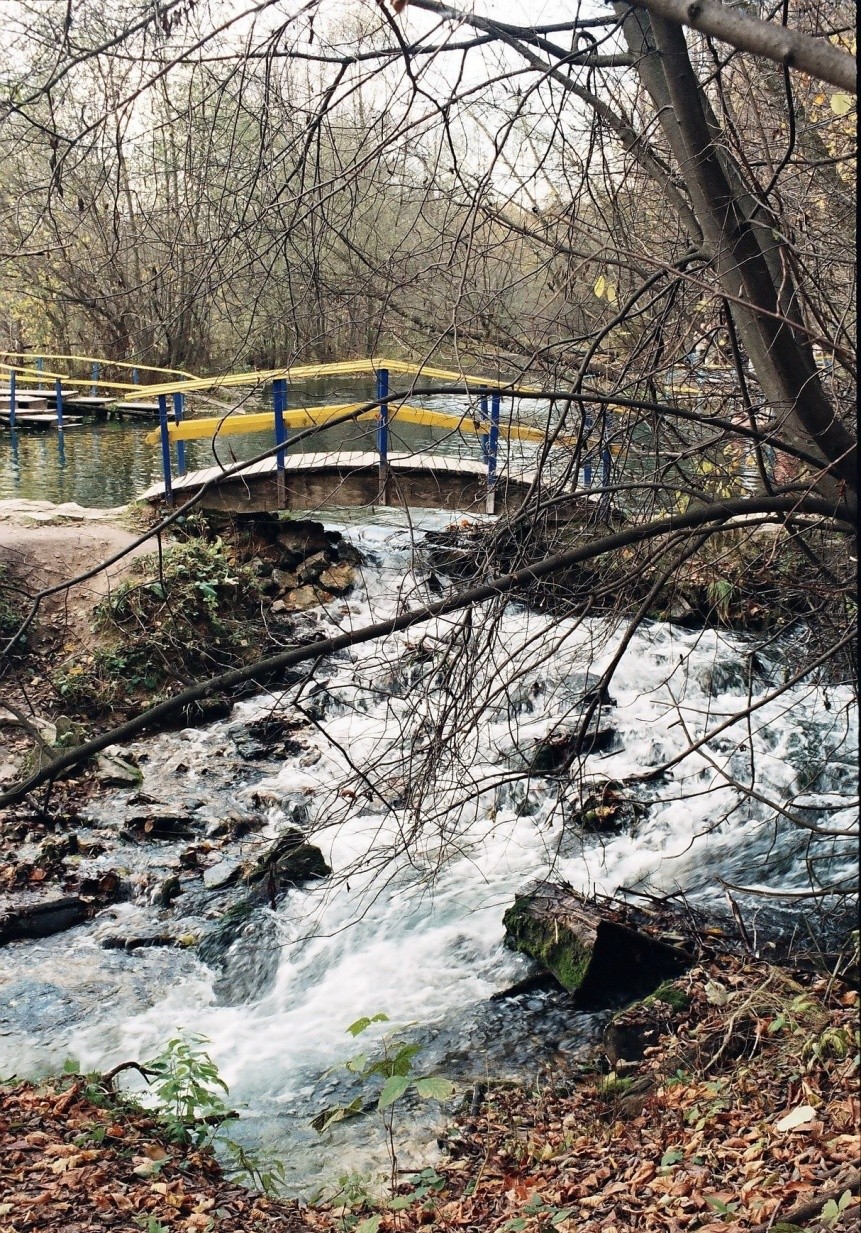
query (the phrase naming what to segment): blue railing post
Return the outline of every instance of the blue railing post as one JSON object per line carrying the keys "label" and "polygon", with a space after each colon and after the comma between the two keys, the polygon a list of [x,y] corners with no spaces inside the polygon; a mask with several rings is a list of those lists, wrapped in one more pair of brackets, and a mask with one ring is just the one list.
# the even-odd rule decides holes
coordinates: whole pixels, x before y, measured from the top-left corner
{"label": "blue railing post", "polygon": [[583,433],[581,449],[585,452],[583,464],[583,486],[590,489],[592,485],[592,458],[588,448],[588,438],[593,426],[592,416],[584,410]]}
{"label": "blue railing post", "polygon": [[497,475],[498,446],[500,430],[501,396],[495,392],[491,398],[490,428],[487,447],[487,485],[486,512],[495,513],[495,490]]}
{"label": "blue railing post", "polygon": [[135,386],[139,384],[139,372],[136,366],[132,370],[132,382]]}
{"label": "blue railing post", "polygon": [[96,397],[98,393],[98,385],[100,374],[100,365],[97,361],[92,364],[91,375],[91,396]]}
{"label": "blue railing post", "polygon": [[389,373],[387,369],[378,369],[376,383],[376,395],[379,402],[378,421],[378,444],[380,491],[382,501],[384,505],[388,504],[388,489],[389,467],[388,459],[389,439],[389,406],[387,398],[389,391]]}
{"label": "blue railing post", "polygon": [[63,430],[63,399],[61,379],[56,377],[55,382],[56,420],[58,430]]}
{"label": "blue railing post", "polygon": [[[186,465],[185,442],[177,439],[176,446],[177,468],[179,477],[186,475]],[[178,425],[182,422],[184,406],[184,396],[179,392],[173,393],[173,411],[174,423]]]}
{"label": "blue railing post", "polygon": [[10,430],[14,430],[16,426],[17,394],[17,374],[15,370],[10,368],[9,372],[10,388],[10,395],[9,399],[10,407],[9,413],[10,421]]}
{"label": "blue railing post", "polygon": [[279,447],[276,453],[276,468],[277,502],[279,507],[283,508],[286,500],[285,469],[286,455],[283,446],[287,439],[287,434],[284,421],[284,415],[287,404],[287,382],[284,378],[273,381],[273,404],[275,437],[276,443]]}
{"label": "blue railing post", "polygon": [[44,364],[43,357],[39,356],[36,359],[36,368],[38,373],[41,374],[43,371]]}
{"label": "blue railing post", "polygon": [[167,504],[173,504],[170,443],[168,425],[167,398],[162,393],[158,398],[161,448],[165,499]]}

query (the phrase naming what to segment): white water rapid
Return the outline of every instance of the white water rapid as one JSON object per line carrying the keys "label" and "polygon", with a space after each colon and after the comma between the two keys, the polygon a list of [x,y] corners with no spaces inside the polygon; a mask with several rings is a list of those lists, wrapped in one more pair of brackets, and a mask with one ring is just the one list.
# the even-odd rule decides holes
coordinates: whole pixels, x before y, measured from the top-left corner
{"label": "white water rapid", "polygon": [[[589,1025],[551,999],[522,997],[513,1008],[486,999],[531,971],[525,960],[503,949],[501,918],[520,886],[550,873],[584,890],[684,891],[703,905],[725,906],[722,883],[781,892],[785,906],[814,879],[828,887],[853,877],[857,723],[849,688],[801,683],[767,701],[781,680],[780,647],[754,661],[744,638],[652,622],[634,634],[596,721],[605,738],[583,763],[583,779],[623,781],[668,763],[750,701],[762,704],[653,781],[631,789],[643,808],[618,834],[587,835],[565,825],[572,793],[560,804],[556,781],[538,773],[522,778],[531,747],[577,723],[590,682],[609,663],[623,633],[605,620],[561,621],[509,604],[490,631],[486,614],[454,615],[320,664],[298,698],[312,719],[302,730],[304,749],[277,765],[236,762],[234,738],[248,723],[279,708],[292,715],[298,687],[238,704],[223,723],[138,742],[145,792],[213,819],[226,807],[264,810],[269,837],[297,818],[335,871],[331,878],[288,893],[267,916],[275,958],[269,978],[251,999],[226,1005],[211,971],[189,951],[143,949],[128,953],[101,948],[105,932],[162,919],[146,877],[146,855],[130,848],[126,859],[141,889],[135,899],[64,935],[0,950],[0,1074],[55,1067],[69,1054],[91,1069],[154,1055],[178,1027],[205,1035],[236,1106],[246,1110],[245,1141],[273,1145],[289,1160],[288,1185],[297,1190],[364,1162],[354,1122],[320,1141],[307,1123],[327,1103],[356,1093],[337,1076],[320,1077],[357,1049],[344,1029],[357,1017],[381,1012],[412,1029],[426,1048],[418,1068],[459,1077],[530,1072],[560,1046],[574,1048]],[[337,629],[356,627],[428,598],[420,537],[393,523],[341,526],[365,556],[364,590],[329,606],[325,620]],[[129,793],[113,791],[94,821],[105,828],[120,816]],[[190,930],[216,913],[198,896],[187,912]],[[756,902],[736,890],[752,932],[758,927]],[[455,650],[443,657],[444,641],[459,626]],[[117,849],[100,860],[117,867]]]}

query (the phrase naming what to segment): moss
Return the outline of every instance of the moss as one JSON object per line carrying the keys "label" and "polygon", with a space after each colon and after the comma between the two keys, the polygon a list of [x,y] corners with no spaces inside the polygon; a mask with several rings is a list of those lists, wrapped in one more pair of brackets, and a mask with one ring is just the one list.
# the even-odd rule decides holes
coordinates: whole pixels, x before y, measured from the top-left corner
{"label": "moss", "polygon": [[672,981],[666,981],[652,994],[643,1000],[645,1006],[659,1001],[668,1004],[672,1010],[680,1013],[688,1009],[690,1005],[690,997]]}
{"label": "moss", "polygon": [[505,944],[513,950],[530,955],[555,976],[564,987],[572,993],[583,983],[593,952],[570,932],[550,923],[544,924],[533,916],[528,909],[529,899],[518,898],[512,907],[507,910],[503,918],[503,923],[506,930]]}

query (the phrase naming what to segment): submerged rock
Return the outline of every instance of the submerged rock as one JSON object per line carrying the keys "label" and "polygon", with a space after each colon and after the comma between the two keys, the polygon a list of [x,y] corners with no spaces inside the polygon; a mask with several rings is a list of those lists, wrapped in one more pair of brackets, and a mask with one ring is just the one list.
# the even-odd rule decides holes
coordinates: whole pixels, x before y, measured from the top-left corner
{"label": "submerged rock", "polygon": [[283,890],[298,886],[308,881],[328,877],[332,872],[318,848],[306,842],[304,835],[297,829],[291,828],[276,840],[272,847],[255,861],[245,866],[241,875],[242,882],[249,886],[261,888],[265,880],[265,892],[271,896]]}

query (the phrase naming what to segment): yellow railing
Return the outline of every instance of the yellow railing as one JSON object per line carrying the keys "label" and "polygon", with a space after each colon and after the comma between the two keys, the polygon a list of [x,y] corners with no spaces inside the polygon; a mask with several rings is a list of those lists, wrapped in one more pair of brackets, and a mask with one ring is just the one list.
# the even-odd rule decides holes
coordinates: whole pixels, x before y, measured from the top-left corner
{"label": "yellow railing", "polygon": [[[274,411],[190,419],[168,425],[168,438],[173,442],[194,440],[226,435],[262,432],[274,429]],[[490,423],[476,420],[469,414],[459,415],[403,404],[390,407],[389,420],[478,434],[488,434]],[[358,409],[364,403],[355,403],[293,409],[283,412],[284,427],[295,429],[323,426]],[[500,435],[508,439],[541,442],[547,435],[541,428],[503,423],[499,427]],[[377,409],[371,409],[355,417],[357,421],[375,421],[378,416]],[[146,443],[155,444],[160,440],[160,428],[146,434]]]}
{"label": "yellow railing", "polygon": [[263,384],[275,380],[286,380],[291,383],[328,376],[354,377],[374,374],[381,370],[403,375],[422,376],[431,380],[453,382],[514,393],[540,393],[540,387],[516,385],[510,382],[383,357],[372,358],[227,374],[219,376],[195,378],[187,381],[165,383],[146,386],[146,395],[153,396]]}

